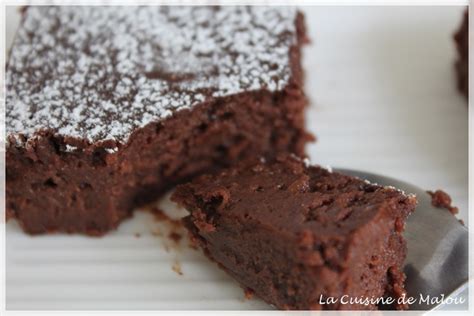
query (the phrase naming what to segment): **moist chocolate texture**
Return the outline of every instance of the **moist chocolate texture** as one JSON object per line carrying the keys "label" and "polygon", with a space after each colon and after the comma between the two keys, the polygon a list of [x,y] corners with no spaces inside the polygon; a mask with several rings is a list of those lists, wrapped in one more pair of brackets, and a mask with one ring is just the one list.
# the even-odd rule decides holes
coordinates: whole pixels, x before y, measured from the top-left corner
{"label": "moist chocolate texture", "polygon": [[458,58],[456,61],[455,66],[457,77],[457,86],[459,91],[468,99],[469,85],[469,75],[468,71],[469,65],[469,38],[468,13],[468,9],[466,9],[463,16],[462,22],[454,36],[455,43],[457,48]]}
{"label": "moist chocolate texture", "polygon": [[[380,186],[314,166],[309,166],[298,158],[279,156],[275,161],[255,163],[244,163],[214,175],[204,175],[178,187],[171,198],[191,212],[184,221],[194,241],[203,249],[207,256],[216,262],[245,288],[249,289],[265,301],[282,309],[348,309],[407,308],[402,303],[388,306],[340,303],[341,296],[369,298],[390,297],[396,300],[405,293],[404,286],[405,276],[402,269],[406,253],[406,243],[402,235],[406,218],[415,208],[416,198],[392,188]],[[340,300],[332,304],[320,304],[332,297]]]}
{"label": "moist chocolate texture", "polygon": [[33,6],[26,9],[10,53],[6,73],[6,216],[16,218],[26,231],[33,234],[55,231],[101,234],[113,228],[137,206],[150,202],[172,186],[198,174],[218,169],[255,154],[273,158],[278,152],[291,152],[303,156],[304,145],[310,138],[304,129],[303,111],[306,105],[300,61],[300,48],[306,40],[303,16],[293,9],[262,7],[103,7],[73,6],[37,7]]}

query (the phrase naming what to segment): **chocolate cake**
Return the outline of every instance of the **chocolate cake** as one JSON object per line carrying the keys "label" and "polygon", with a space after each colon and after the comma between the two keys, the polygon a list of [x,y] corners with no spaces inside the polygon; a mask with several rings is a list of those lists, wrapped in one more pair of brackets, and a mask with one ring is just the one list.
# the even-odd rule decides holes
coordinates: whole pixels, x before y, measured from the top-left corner
{"label": "chocolate cake", "polygon": [[[404,275],[402,268],[406,253],[406,243],[402,235],[406,218],[415,208],[416,198],[389,187],[384,187],[315,166],[310,166],[296,157],[278,157],[275,161],[252,164],[244,163],[214,175],[203,175],[186,184],[179,185],[171,198],[188,210],[191,214],[183,219],[194,241],[216,262],[243,286],[267,302],[281,309],[352,309],[405,308],[404,304],[397,299],[404,294]],[[366,303],[348,302],[351,298],[372,299]],[[382,306],[382,297],[391,305]]]}
{"label": "chocolate cake", "polygon": [[302,13],[285,7],[164,7],[32,6],[25,10],[10,53],[6,73],[6,216],[16,218],[26,232],[33,234],[55,231],[101,234],[113,228],[136,207],[152,200],[174,185],[195,175],[228,166],[249,156],[260,155],[270,158],[283,151],[302,155],[305,143],[311,138],[304,130],[304,111],[306,101],[303,90],[300,49],[306,38]]}
{"label": "chocolate cake", "polygon": [[469,74],[468,73],[469,63],[468,58],[469,60],[469,40],[468,35],[469,31],[468,20],[468,9],[466,9],[464,13],[462,22],[457,32],[455,33],[454,38],[458,54],[458,58],[455,64],[455,67],[457,75],[457,86],[459,91],[468,99]]}

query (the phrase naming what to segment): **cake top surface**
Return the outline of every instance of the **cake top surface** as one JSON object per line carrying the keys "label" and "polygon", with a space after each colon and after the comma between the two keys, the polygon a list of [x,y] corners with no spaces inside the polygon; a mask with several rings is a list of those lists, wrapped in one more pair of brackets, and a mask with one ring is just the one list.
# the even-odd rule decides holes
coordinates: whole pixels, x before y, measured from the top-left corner
{"label": "cake top surface", "polygon": [[61,6],[45,7],[33,6],[27,8],[11,49],[6,74],[6,125],[7,137],[13,137],[18,145],[36,137],[39,130],[50,130],[56,135],[84,140],[90,143],[109,141],[124,144],[135,129],[170,116],[176,111],[191,107],[209,98],[227,96],[243,92],[265,89],[272,92],[282,90],[291,78],[289,47],[296,45],[297,37],[295,22],[297,10],[286,7],[136,7]]}
{"label": "cake top surface", "polygon": [[308,231],[322,237],[347,235],[371,221],[378,215],[393,220],[399,217],[404,219],[416,204],[416,198],[391,187],[383,187],[358,178],[344,175],[316,166],[309,166],[304,161],[290,156],[271,163],[264,162],[254,165],[243,165],[226,170],[217,175],[206,175],[178,187],[174,194],[173,199],[191,210],[201,211],[210,205],[218,215],[212,213],[210,217],[221,216],[231,217],[245,221],[256,222],[279,231],[297,234]]}

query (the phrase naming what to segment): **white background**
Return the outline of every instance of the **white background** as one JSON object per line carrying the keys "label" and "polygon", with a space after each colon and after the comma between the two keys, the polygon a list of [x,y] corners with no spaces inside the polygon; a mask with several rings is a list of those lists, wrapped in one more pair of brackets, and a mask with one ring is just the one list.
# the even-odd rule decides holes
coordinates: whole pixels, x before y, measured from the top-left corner
{"label": "white background", "polygon": [[[429,190],[440,188],[451,194],[455,205],[460,206],[460,217],[467,221],[468,145],[468,118],[467,101],[456,91],[453,64],[456,55],[451,36],[460,23],[463,7],[312,7],[304,9],[312,44],[304,50],[304,67],[306,71],[306,90],[311,100],[311,106],[308,111],[308,128],[318,136],[318,142],[307,148],[312,161],[320,164],[364,170],[398,178]],[[62,235],[30,237],[22,233],[14,222],[7,223],[6,272],[6,301],[8,309],[202,309],[226,309],[269,308],[256,299],[244,300],[243,292],[234,282],[196,251],[184,246],[172,247],[167,239],[154,236],[153,232],[167,230],[146,214],[138,213],[134,219],[126,222],[116,231],[101,239]],[[11,41],[18,19],[15,8],[7,8],[7,48]],[[171,269],[179,263],[184,275],[179,275]],[[165,200],[162,207],[173,212],[171,204]]]}

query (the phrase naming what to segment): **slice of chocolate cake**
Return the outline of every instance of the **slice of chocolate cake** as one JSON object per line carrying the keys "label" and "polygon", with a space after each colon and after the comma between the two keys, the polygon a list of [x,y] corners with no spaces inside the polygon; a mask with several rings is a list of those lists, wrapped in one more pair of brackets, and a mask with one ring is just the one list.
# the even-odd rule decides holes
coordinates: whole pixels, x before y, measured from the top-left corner
{"label": "slice of chocolate cake", "polygon": [[251,165],[244,164],[224,171],[219,174],[202,176],[189,183],[178,186],[171,198],[191,212],[184,221],[193,239],[211,259],[215,261],[244,287],[249,289],[265,301],[282,309],[354,309],[405,308],[403,302],[397,300],[403,296],[405,275],[402,268],[406,253],[406,244],[402,235],[406,218],[415,209],[416,199],[393,188],[383,187],[314,166],[307,166],[302,160],[292,157],[280,158],[276,161]]}
{"label": "slice of chocolate cake", "polygon": [[302,156],[304,145],[310,138],[304,129],[304,110],[306,102],[302,89],[302,72],[300,62],[300,48],[306,39],[302,14],[290,8],[254,7],[162,7],[32,6],[25,10],[9,57],[6,74],[6,216],[16,218],[26,231],[33,234],[55,231],[101,234],[116,227],[121,220],[130,215],[133,208],[154,199],[172,186],[196,174],[221,168],[252,155],[274,156],[279,152],[291,152]]}
{"label": "slice of chocolate cake", "polygon": [[466,9],[464,13],[462,21],[460,26],[456,33],[455,32],[454,38],[457,50],[458,56],[455,66],[457,77],[457,86],[459,91],[468,99],[469,83],[469,75],[468,71],[469,65],[469,39],[468,32],[469,34],[468,17],[468,9]]}

